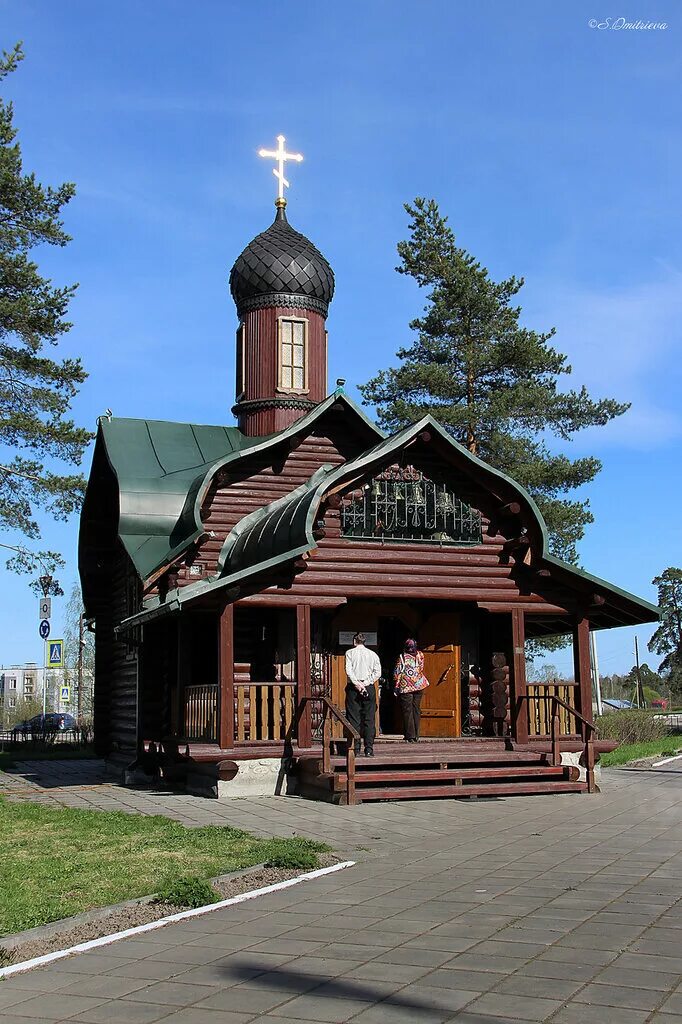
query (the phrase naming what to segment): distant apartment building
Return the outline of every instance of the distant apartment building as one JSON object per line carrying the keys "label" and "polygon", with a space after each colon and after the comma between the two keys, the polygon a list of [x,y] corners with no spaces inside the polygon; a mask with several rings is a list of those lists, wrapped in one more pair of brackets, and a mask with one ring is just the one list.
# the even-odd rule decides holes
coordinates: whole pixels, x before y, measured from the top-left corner
{"label": "distant apartment building", "polygon": [[25,699],[42,701],[44,678],[46,670],[35,663],[27,663],[23,665],[16,665],[0,669],[0,696],[5,711],[11,711]]}
{"label": "distant apartment building", "polygon": [[[43,691],[46,684],[46,706],[48,711],[69,712],[76,715],[78,708],[78,688],[73,670],[65,669],[48,669],[30,662],[19,665],[0,666],[0,711],[5,719],[12,716],[16,709],[22,707],[25,701],[34,701],[41,705],[43,701]],[[89,717],[91,708],[93,681],[91,672],[85,669],[83,678],[82,713]]]}

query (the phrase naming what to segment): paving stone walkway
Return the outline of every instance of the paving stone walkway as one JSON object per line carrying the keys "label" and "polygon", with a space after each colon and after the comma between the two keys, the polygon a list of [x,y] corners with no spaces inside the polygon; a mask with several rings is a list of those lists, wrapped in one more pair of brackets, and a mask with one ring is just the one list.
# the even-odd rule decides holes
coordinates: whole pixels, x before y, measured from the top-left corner
{"label": "paving stone walkway", "polygon": [[[95,1024],[285,1024],[305,1022],[501,1024],[501,1020],[551,1021],[557,1024],[682,1024],[682,771],[605,772],[602,794],[383,804],[340,809],[288,798],[218,802],[159,793],[121,790],[103,782],[53,786],[47,799],[167,814],[193,825],[214,821],[246,827],[263,834],[303,834],[323,837],[359,861],[354,868],[119,943],[0,983],[2,1024],[51,1024],[64,1020]],[[25,799],[36,779],[19,784],[16,775],[2,786],[14,799]]]}

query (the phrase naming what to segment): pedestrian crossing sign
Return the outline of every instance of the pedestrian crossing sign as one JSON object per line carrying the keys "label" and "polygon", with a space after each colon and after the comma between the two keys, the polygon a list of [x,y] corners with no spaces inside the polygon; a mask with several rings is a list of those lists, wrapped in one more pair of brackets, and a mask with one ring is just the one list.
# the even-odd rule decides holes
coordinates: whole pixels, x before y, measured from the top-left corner
{"label": "pedestrian crossing sign", "polygon": [[70,702],[70,685],[62,685],[60,688],[60,701],[66,703]]}
{"label": "pedestrian crossing sign", "polygon": [[46,663],[48,668],[62,668],[64,663],[64,643],[63,639],[49,640],[46,645],[47,649],[47,654]]}

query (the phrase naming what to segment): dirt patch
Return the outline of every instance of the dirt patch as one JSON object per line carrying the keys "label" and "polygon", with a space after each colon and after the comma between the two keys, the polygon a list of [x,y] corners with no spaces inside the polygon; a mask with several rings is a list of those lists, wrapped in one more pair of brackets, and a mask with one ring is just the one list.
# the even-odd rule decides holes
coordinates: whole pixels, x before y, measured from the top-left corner
{"label": "dirt patch", "polygon": [[[18,944],[11,949],[3,948],[0,937],[0,967],[16,964],[82,943],[154,921],[183,911],[188,908],[168,903],[154,902],[133,902],[116,909],[99,919],[81,923],[65,922],[65,928],[43,938],[35,938]],[[231,878],[216,880],[212,883],[221,900],[306,874],[302,869],[284,869],[261,867]],[[338,862],[338,858],[331,854],[320,854],[320,867],[326,867]]]}

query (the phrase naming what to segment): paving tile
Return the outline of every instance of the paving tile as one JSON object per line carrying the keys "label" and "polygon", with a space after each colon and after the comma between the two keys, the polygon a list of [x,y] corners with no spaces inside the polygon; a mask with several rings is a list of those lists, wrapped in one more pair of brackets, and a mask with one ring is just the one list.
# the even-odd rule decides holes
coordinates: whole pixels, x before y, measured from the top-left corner
{"label": "paving tile", "polygon": [[449,968],[440,968],[429,973],[427,977],[422,979],[422,983],[438,988],[444,988],[474,991],[480,993],[487,991],[495,986],[500,980],[501,976],[492,972],[468,970],[453,970]]}
{"label": "paving tile", "polygon": [[432,966],[421,965],[391,964],[384,961],[370,961],[364,964],[355,964],[348,973],[343,975],[344,978],[352,977],[361,980],[366,979],[370,980],[389,981],[394,983],[396,987],[401,984],[406,984],[432,972]]}
{"label": "paving tile", "polygon": [[58,995],[43,993],[20,1002],[10,1007],[12,1014],[24,1017],[33,1017],[54,1019],[54,1013],[59,1013],[59,1019],[71,1017],[86,1011],[92,1012],[95,1007],[101,1006],[104,1002],[103,998],[74,995],[63,995],[60,991]]}
{"label": "paving tile", "polygon": [[195,1005],[203,1009],[227,1010],[237,1012],[249,1012],[254,1015],[268,1011],[291,999],[291,994],[283,991],[260,990],[256,987],[251,987],[249,983],[214,993]]}
{"label": "paving tile", "polygon": [[643,1024],[648,1019],[649,1011],[616,1008],[600,1005],[589,1006],[585,1004],[573,1002],[563,1007],[552,1019],[551,1024]]}
{"label": "paving tile", "polygon": [[544,978],[519,972],[512,975],[497,983],[494,988],[494,994],[504,994],[508,993],[521,996],[531,996],[556,1000],[564,1000],[569,998],[585,985],[585,980],[549,978]]}
{"label": "paving tile", "polygon": [[459,989],[450,987],[446,988],[431,987],[428,978],[402,988],[393,995],[386,998],[381,1005],[387,1007],[412,1008],[415,1017],[419,1018],[424,1010],[453,1012],[461,1008],[479,997],[479,992],[475,990]]}
{"label": "paving tile", "polygon": [[392,964],[404,964],[416,966],[424,966],[439,967],[452,958],[451,952],[431,949],[423,949],[403,946],[399,946],[375,958],[377,961]]}
{"label": "paving tile", "polygon": [[105,975],[86,977],[80,976],[69,985],[59,991],[59,993],[78,995],[101,997],[103,999],[111,999],[124,996],[148,986],[148,981],[144,979],[131,979],[123,977],[114,977]]}
{"label": "paving tile", "polygon": [[682,960],[678,957],[666,957],[658,955],[649,955],[642,953],[633,953],[627,952],[616,958],[612,965],[626,969],[642,970],[667,973],[676,973],[682,976]]}
{"label": "paving tile", "polygon": [[69,1019],[87,1024],[150,1024],[167,1016],[169,1012],[169,1004],[136,1003],[122,999],[114,999],[79,1014]]}
{"label": "paving tile", "polygon": [[561,1000],[555,1000],[523,996],[516,996],[509,994],[498,995],[494,993],[486,993],[477,999],[467,1008],[469,1013],[476,1013],[506,1020],[514,1020],[543,1021],[561,1006]]}
{"label": "paving tile", "polygon": [[184,983],[183,981],[169,981],[165,980],[136,990],[124,998],[137,1002],[164,1003],[175,1006],[188,1006],[200,1001],[212,993],[212,987],[204,985]]}
{"label": "paving tile", "polygon": [[[393,1005],[381,1002],[362,1012],[353,1018],[353,1024],[415,1024],[416,1015],[414,1007]],[[419,1024],[440,1024],[453,1016],[451,1010],[424,1008],[419,1011],[418,1018]],[[459,1023],[460,1018],[458,1014],[456,1019]]]}
{"label": "paving tile", "polygon": [[297,1020],[306,1020],[314,1022],[344,1022],[357,1015],[371,1006],[373,1001],[325,996],[319,997],[313,992],[292,999],[280,1008],[286,1015]]}
{"label": "paving tile", "polygon": [[671,1014],[682,1015],[682,990],[679,990],[673,994],[664,1002],[660,1005],[659,1009],[662,1013]]}
{"label": "paving tile", "polygon": [[606,1006],[652,1010],[660,1001],[661,997],[660,992],[651,989],[643,990],[627,987],[591,983],[575,996],[575,1001]]}
{"label": "paving tile", "polygon": [[0,985],[0,1010],[5,1010],[21,1002],[35,997],[35,992],[19,988],[13,985],[11,981],[6,981]]}
{"label": "paving tile", "polygon": [[145,959],[138,961],[134,961],[115,968],[107,972],[109,976],[137,979],[145,979],[149,981],[160,981],[175,977],[178,972],[178,964],[154,961]]}
{"label": "paving tile", "polygon": [[568,963],[578,963],[605,966],[616,958],[617,953],[610,950],[603,950],[591,948],[571,947],[560,944],[555,944],[540,954],[539,959],[545,959]]}
{"label": "paving tile", "polygon": [[594,979],[600,984],[605,984],[643,989],[650,989],[665,991],[673,988],[679,981],[678,974],[655,971],[628,969],[615,966],[609,966]]}
{"label": "paving tile", "polygon": [[163,1024],[242,1024],[253,1019],[252,1014],[232,1012],[223,1010],[207,1010],[194,1007],[188,1007],[172,1013],[163,1019]]}

